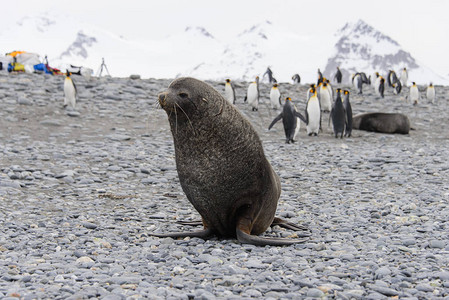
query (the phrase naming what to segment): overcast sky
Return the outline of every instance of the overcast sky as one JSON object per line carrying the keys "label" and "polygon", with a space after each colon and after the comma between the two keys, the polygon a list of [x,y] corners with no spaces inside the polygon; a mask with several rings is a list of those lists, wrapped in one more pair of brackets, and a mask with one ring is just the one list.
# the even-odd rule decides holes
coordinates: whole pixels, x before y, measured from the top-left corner
{"label": "overcast sky", "polygon": [[59,11],[74,15],[88,22],[129,38],[163,37],[173,32],[179,32],[187,26],[197,25],[202,26],[218,38],[224,40],[237,34],[248,27],[266,20],[295,30],[298,34],[311,35],[325,32],[333,33],[347,22],[361,19],[395,40],[416,59],[443,76],[449,75],[449,35],[449,0],[407,1],[377,0],[376,1],[344,0],[331,1],[327,0],[315,1],[281,0],[227,0],[223,1],[201,0],[133,0],[121,1],[99,0],[16,0],[10,2],[0,18],[0,30],[25,16],[47,11]]}

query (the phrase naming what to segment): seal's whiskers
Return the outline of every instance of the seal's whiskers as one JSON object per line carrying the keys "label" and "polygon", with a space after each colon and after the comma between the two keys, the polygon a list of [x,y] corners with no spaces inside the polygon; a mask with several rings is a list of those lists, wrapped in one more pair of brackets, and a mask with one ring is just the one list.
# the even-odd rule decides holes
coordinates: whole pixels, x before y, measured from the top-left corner
{"label": "seal's whiskers", "polygon": [[177,121],[177,114],[175,105],[173,105],[173,109],[175,113],[175,132],[177,135],[177,124],[178,126]]}
{"label": "seal's whiskers", "polygon": [[179,107],[179,108],[184,114],[186,116],[190,126],[191,126],[192,130],[195,136],[196,134],[196,133],[194,129],[193,125],[190,119],[186,113],[179,104],[175,103],[176,106]]}

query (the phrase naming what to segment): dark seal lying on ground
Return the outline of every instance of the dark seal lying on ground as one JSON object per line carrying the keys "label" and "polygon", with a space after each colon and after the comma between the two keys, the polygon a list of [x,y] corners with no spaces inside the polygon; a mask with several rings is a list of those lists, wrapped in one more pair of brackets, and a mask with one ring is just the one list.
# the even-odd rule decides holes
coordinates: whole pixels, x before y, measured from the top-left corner
{"label": "dark seal lying on ground", "polygon": [[[301,235],[302,239],[291,239],[259,237],[270,225],[278,225],[295,230],[304,230],[304,227],[289,223],[274,217],[281,191],[279,178],[265,157],[261,142],[255,130],[247,119],[217,91],[209,85],[193,78],[179,78],[172,82],[167,91],[159,95],[159,103],[167,113],[174,143],[177,170],[182,188],[189,200],[202,217],[203,230],[195,232],[183,232],[162,234],[152,233],[151,235],[161,237],[195,237],[206,238],[216,235],[223,237],[236,237],[240,242],[258,245],[287,245],[306,241],[309,233]],[[185,222],[181,224],[198,225],[202,222]]]}
{"label": "dark seal lying on ground", "polygon": [[353,117],[353,129],[378,132],[383,133],[391,133],[408,134],[410,130],[410,122],[407,116],[403,114],[397,113],[388,113],[376,112],[374,113],[367,113],[359,114]]}

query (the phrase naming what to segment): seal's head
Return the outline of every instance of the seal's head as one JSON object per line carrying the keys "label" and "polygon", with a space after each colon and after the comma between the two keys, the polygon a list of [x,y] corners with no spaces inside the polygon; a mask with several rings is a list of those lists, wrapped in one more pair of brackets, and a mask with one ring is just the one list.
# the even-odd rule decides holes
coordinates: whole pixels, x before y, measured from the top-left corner
{"label": "seal's head", "polygon": [[196,119],[201,119],[210,116],[219,116],[227,105],[227,100],[223,98],[221,94],[208,84],[202,81],[188,77],[183,77],[175,80],[171,83],[166,91],[159,94],[158,99],[160,105],[167,113],[169,120],[173,121],[177,123],[184,121],[191,122]]}
{"label": "seal's head", "polygon": [[181,112],[190,116],[195,113],[201,106],[201,102],[207,103],[207,92],[205,95],[204,90],[213,89],[208,85],[193,78],[184,77],[186,78],[180,78],[175,80],[171,83],[166,91],[158,95],[159,104],[167,113],[170,117],[173,112]]}

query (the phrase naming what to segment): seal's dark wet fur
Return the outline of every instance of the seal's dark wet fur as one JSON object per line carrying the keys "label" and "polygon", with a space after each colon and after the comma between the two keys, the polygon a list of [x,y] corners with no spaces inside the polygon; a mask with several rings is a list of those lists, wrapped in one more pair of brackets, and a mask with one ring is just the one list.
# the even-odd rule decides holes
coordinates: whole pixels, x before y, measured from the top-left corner
{"label": "seal's dark wet fur", "polygon": [[[267,160],[260,140],[255,130],[247,119],[215,89],[204,82],[191,78],[179,78],[171,83],[167,91],[159,95],[159,103],[167,113],[174,141],[177,170],[182,188],[189,200],[201,216],[204,227],[204,231],[185,233],[152,234],[158,236],[198,236],[204,238],[215,234],[224,237],[237,237],[239,241],[260,245],[285,245],[304,241],[305,239],[294,240],[274,238],[264,238],[256,236],[264,232],[274,222],[281,225],[287,223],[274,217],[281,191],[279,178]],[[304,228],[289,223],[286,227],[298,230]]]}

